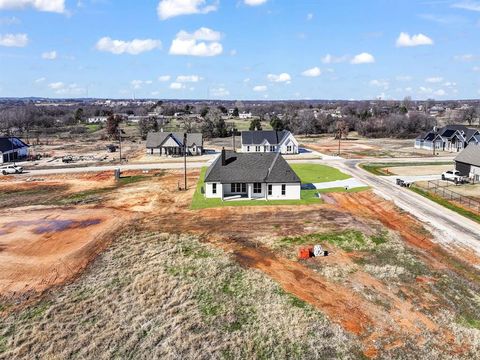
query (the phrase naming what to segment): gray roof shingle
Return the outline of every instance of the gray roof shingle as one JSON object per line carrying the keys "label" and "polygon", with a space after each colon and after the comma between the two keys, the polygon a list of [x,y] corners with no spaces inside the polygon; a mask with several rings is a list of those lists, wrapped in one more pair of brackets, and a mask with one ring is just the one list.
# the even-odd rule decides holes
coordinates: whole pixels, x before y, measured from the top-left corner
{"label": "gray roof shingle", "polygon": [[459,162],[468,164],[476,166],[480,166],[480,145],[474,144],[470,144],[461,152],[454,158],[455,162]]}
{"label": "gray roof shingle", "polygon": [[257,145],[262,144],[264,140],[267,140],[269,144],[274,145],[278,145],[290,132],[286,130],[281,131],[242,131],[241,136],[242,134],[242,145]]}
{"label": "gray roof shingle", "polygon": [[[179,145],[179,146],[183,146],[184,133],[180,132],[149,132],[147,135],[146,148],[156,148],[160,147],[163,142],[171,135],[173,136]],[[203,138],[201,133],[187,133],[187,146],[189,147],[194,145],[199,146],[203,146]]]}
{"label": "gray roof shingle", "polygon": [[232,151],[226,151],[226,165],[222,166],[221,154],[208,169],[205,178],[205,182],[236,183],[251,183],[256,182],[279,183],[301,183],[300,179],[283,157],[278,153],[236,153]]}

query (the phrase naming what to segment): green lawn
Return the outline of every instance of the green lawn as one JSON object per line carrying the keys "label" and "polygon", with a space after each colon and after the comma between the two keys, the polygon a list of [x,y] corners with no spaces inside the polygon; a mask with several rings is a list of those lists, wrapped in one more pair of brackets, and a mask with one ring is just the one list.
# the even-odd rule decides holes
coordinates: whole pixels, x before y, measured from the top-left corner
{"label": "green lawn", "polygon": [[[200,177],[192,200],[191,209],[199,209],[229,206],[256,206],[279,205],[296,205],[319,204],[323,202],[318,196],[319,193],[335,192],[345,192],[345,188],[337,188],[317,190],[316,189],[308,190],[301,190],[301,200],[271,200],[273,201],[257,200],[223,201],[220,199],[207,199],[201,192],[201,188],[204,187],[204,179],[207,168],[205,166],[201,171]],[[325,165],[313,164],[297,164],[291,166],[300,178],[303,184],[341,180],[350,178],[350,176],[344,174],[338,170]],[[368,188],[349,189],[348,192],[355,192],[368,189]]]}
{"label": "green lawn", "polygon": [[329,166],[317,164],[292,164],[291,166],[292,168],[300,178],[303,184],[318,183],[325,182],[329,182],[339,180],[343,180],[351,178],[350,176],[343,173],[337,169]]}

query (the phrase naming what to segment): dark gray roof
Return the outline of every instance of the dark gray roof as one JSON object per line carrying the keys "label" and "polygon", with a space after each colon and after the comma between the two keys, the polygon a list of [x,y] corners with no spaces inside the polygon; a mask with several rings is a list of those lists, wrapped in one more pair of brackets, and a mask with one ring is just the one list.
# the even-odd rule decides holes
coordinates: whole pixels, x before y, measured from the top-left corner
{"label": "dark gray roof", "polygon": [[[478,132],[476,129],[468,128],[464,125],[452,125],[448,125],[438,129],[436,133],[445,138],[450,138],[454,136],[456,131],[459,131],[461,135],[464,131],[464,136],[467,141]],[[422,139],[428,141],[432,141],[434,133],[432,129],[420,135],[415,139]]]}
{"label": "dark gray roof", "polygon": [[0,152],[4,152],[11,151],[12,149],[12,141],[13,143],[13,150],[18,149],[30,146],[28,145],[18,138],[16,137],[0,137]]}
{"label": "dark gray roof", "polygon": [[[146,148],[156,148],[160,147],[167,138],[172,135],[175,140],[179,145],[179,146],[183,146],[184,133],[180,132],[149,132],[147,135]],[[203,146],[203,138],[201,133],[187,133],[187,146],[189,147],[194,145],[199,146]]]}
{"label": "dark gray roof", "polygon": [[476,166],[480,166],[480,145],[474,144],[470,144],[461,152],[456,156],[454,160],[458,162],[469,164]]}
{"label": "dark gray roof", "polygon": [[267,140],[269,144],[274,145],[278,145],[290,132],[286,130],[282,131],[275,131],[244,131],[241,133],[242,137],[242,145],[257,145],[261,144],[265,140]]}
{"label": "dark gray roof", "polygon": [[282,156],[278,153],[236,153],[232,151],[226,151],[226,165],[222,166],[221,154],[208,169],[205,178],[205,182],[236,183],[267,182],[270,183],[300,183],[300,179]]}

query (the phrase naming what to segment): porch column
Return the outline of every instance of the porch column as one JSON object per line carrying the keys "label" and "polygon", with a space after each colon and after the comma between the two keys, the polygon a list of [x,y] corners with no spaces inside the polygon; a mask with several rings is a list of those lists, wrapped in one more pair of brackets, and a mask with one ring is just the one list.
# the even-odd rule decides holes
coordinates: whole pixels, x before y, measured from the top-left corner
{"label": "porch column", "polygon": [[248,199],[251,199],[252,197],[252,189],[253,185],[249,183],[247,183],[247,193]]}

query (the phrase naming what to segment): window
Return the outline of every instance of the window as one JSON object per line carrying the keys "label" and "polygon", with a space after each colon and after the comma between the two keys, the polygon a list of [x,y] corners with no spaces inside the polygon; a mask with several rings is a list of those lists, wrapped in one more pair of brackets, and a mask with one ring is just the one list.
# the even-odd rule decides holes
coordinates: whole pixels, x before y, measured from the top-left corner
{"label": "window", "polygon": [[270,152],[275,152],[276,149],[275,146],[270,146]]}
{"label": "window", "polygon": [[264,147],[264,152],[267,152],[267,148],[269,147],[265,146]]}
{"label": "window", "polygon": [[281,195],[284,196],[286,195],[286,184],[282,184],[281,189]]}
{"label": "window", "polygon": [[245,193],[246,191],[246,184],[244,183],[232,183],[231,186],[231,192],[234,193],[241,193],[239,192]]}
{"label": "window", "polygon": [[260,152],[260,148],[262,148],[260,146],[256,146],[255,149],[256,152]]}
{"label": "window", "polygon": [[218,184],[214,183],[212,185],[212,193],[215,194],[217,193],[217,185]]}
{"label": "window", "polygon": [[290,145],[287,146],[287,151],[290,152],[292,151],[292,146]]}
{"label": "window", "polygon": [[272,194],[272,184],[268,184],[268,195],[271,196]]}
{"label": "window", "polygon": [[253,186],[253,193],[256,194],[260,194],[262,191],[262,184],[260,183],[254,183]]}
{"label": "window", "polygon": [[247,146],[247,152],[250,152],[250,146]]}

